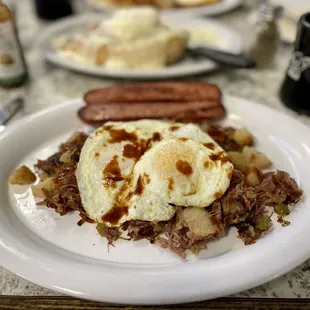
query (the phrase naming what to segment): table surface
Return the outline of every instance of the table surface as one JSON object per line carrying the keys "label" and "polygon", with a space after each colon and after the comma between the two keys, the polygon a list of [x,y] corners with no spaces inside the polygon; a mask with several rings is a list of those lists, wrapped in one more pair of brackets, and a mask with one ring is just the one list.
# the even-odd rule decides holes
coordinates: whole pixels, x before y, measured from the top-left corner
{"label": "table surface", "polygon": [[[12,90],[0,90],[0,103],[5,103],[18,96],[23,96],[26,101],[25,110],[17,116],[17,120],[23,114],[27,114],[50,105],[72,98],[81,97],[83,93],[92,88],[106,86],[125,81],[92,77],[63,70],[45,62],[38,50],[33,47],[40,28],[47,26],[36,19],[33,13],[31,0],[25,0],[16,2],[16,10],[21,39],[25,49],[27,62],[29,66],[31,81],[27,86]],[[310,119],[305,116],[300,116],[282,106],[278,96],[278,91],[285,73],[292,47],[288,45],[281,45],[274,63],[268,70],[223,70],[186,79],[208,81],[216,84],[228,94],[245,98],[267,105],[291,115],[310,126]],[[306,298],[310,297],[310,260],[291,272],[265,285],[234,295],[235,297]],[[42,288],[23,279],[0,267],[0,295],[49,296],[59,295],[58,293]],[[243,34],[247,38],[250,27],[247,27],[248,19],[248,9],[242,8],[216,18]],[[77,10],[81,12],[89,10],[82,0],[76,0]]]}

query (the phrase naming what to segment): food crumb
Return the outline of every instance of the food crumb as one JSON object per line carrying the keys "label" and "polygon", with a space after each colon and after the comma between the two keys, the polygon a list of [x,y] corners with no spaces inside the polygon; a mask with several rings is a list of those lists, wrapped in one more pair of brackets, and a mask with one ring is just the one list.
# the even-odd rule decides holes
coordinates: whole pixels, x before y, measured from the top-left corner
{"label": "food crumb", "polygon": [[292,223],[288,221],[283,219],[283,217],[278,216],[278,218],[277,222],[281,224],[282,227],[286,227],[290,225]]}
{"label": "food crumb", "polygon": [[36,180],[36,176],[27,166],[23,166],[19,168],[12,173],[9,180],[11,185],[28,185],[34,183]]}

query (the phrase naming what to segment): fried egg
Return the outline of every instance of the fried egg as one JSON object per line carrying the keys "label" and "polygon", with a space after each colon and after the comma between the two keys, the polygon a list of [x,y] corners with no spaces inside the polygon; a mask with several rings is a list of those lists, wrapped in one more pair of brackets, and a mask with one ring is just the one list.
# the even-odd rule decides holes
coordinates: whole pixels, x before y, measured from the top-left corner
{"label": "fried egg", "polygon": [[233,166],[229,160],[227,155],[219,145],[196,125],[149,120],[130,122],[111,122],[95,131],[86,141],[82,150],[76,173],[77,180],[83,205],[90,218],[111,227],[117,227],[130,220],[139,220],[157,222],[170,220],[174,215],[176,206],[189,207],[206,207],[223,195],[229,186],[233,171]]}

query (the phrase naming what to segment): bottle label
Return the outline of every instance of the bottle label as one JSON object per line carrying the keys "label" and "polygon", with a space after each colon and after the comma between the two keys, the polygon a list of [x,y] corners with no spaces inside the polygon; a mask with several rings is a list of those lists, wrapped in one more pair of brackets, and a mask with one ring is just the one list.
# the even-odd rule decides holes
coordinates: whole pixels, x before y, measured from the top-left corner
{"label": "bottle label", "polygon": [[293,52],[292,58],[288,68],[288,73],[287,71],[288,76],[292,78],[293,80],[298,81],[300,80],[301,75],[305,70],[310,68],[310,57],[306,56],[304,56],[303,52],[298,51],[294,51],[296,52]]}
{"label": "bottle label", "polygon": [[5,22],[1,22],[0,25],[0,80],[12,79],[20,76],[25,73],[25,69],[18,43],[13,23],[10,21]]}

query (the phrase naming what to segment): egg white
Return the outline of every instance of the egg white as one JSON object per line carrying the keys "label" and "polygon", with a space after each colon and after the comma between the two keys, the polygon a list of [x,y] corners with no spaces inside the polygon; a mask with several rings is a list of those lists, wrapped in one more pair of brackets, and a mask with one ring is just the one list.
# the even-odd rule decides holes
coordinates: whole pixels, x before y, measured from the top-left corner
{"label": "egg white", "polygon": [[[100,223],[104,222],[108,226],[119,226],[129,220],[139,220],[155,222],[171,220],[175,213],[175,205],[187,207],[206,207],[225,193],[229,185],[233,169],[233,165],[228,161],[214,160],[209,157],[215,154],[221,154],[221,158],[226,158],[227,155],[208,134],[204,133],[199,127],[192,124],[186,124],[149,120],[142,121],[109,123],[95,131],[87,140],[82,150],[76,173],[78,184],[83,205],[89,217]],[[138,159],[123,157],[124,146],[133,142],[129,141],[111,142],[110,130],[124,129],[128,133],[134,133],[139,141],[151,139],[154,133],[158,133],[161,137],[161,141],[152,141],[149,145],[149,149]],[[103,170],[116,157],[123,179],[114,183],[114,186],[107,186],[103,178]],[[115,207],[128,207],[128,213],[123,215],[116,223],[107,222],[102,218]],[[190,173],[179,168],[177,163],[186,163]],[[139,185],[143,184],[141,193],[136,192]],[[211,145],[211,148],[204,145]]]}
{"label": "egg white", "polygon": [[175,0],[175,3],[178,5],[186,6],[190,6],[201,5],[207,3],[205,0]]}

